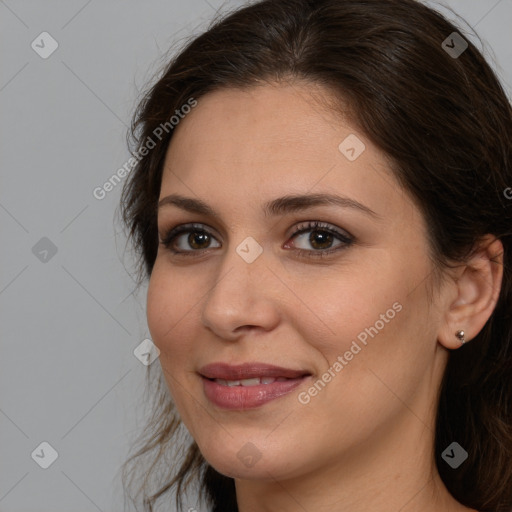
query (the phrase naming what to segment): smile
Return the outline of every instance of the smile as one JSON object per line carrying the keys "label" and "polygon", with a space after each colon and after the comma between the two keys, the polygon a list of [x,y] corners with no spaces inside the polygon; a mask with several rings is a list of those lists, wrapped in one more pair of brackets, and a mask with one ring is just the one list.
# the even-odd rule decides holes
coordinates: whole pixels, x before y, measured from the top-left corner
{"label": "smile", "polygon": [[290,393],[306,381],[311,379],[310,375],[294,378],[255,378],[229,381],[222,379],[208,379],[202,376],[203,382],[203,387],[205,395],[212,404],[220,408],[230,410],[241,410],[254,409],[274,400],[285,396]]}
{"label": "smile", "polygon": [[234,380],[216,379],[213,381],[220,385],[227,386],[239,386],[250,387],[255,386],[261,384],[267,385],[277,381],[278,382],[284,382],[290,380],[294,380],[283,377],[276,378],[270,377],[257,377],[255,378],[246,379],[240,380]]}

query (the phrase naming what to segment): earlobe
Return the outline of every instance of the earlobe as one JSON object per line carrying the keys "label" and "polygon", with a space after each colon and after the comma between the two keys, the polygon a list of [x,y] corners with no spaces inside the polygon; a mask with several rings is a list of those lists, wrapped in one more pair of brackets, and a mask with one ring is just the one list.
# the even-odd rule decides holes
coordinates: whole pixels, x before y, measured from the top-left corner
{"label": "earlobe", "polygon": [[459,348],[465,344],[470,341],[467,337],[466,333],[463,328],[450,332],[452,333],[446,333],[444,329],[443,330],[438,337],[438,341],[446,348],[453,350]]}
{"label": "earlobe", "polygon": [[465,332],[462,330],[458,330],[455,334],[456,336],[459,340],[461,344],[461,345],[465,344]]}
{"label": "earlobe", "polygon": [[445,314],[445,320],[438,334],[438,341],[448,349],[456,349],[476,337],[493,313],[498,300],[501,287],[503,272],[503,246],[500,240],[491,235],[487,235],[481,239],[478,248],[465,264],[464,269],[454,284],[456,288],[456,297],[447,307]]}

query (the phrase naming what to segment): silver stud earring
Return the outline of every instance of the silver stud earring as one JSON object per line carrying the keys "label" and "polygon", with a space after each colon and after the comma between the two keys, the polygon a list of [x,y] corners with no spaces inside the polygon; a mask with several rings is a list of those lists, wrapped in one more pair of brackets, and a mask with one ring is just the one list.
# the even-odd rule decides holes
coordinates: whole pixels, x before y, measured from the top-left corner
{"label": "silver stud earring", "polygon": [[464,343],[465,345],[465,334],[463,330],[460,330],[456,332],[455,335],[460,341],[462,346]]}

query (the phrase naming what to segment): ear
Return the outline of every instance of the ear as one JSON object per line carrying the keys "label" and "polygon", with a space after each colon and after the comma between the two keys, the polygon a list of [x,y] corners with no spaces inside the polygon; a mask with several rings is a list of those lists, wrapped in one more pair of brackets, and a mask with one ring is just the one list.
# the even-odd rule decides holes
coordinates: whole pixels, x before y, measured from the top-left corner
{"label": "ear", "polygon": [[461,346],[461,342],[456,336],[457,331],[462,330],[465,334],[465,342],[470,341],[479,333],[491,315],[497,303],[501,287],[503,272],[503,246],[500,240],[491,235],[487,235],[481,239],[477,249],[466,263],[459,269],[458,276],[454,282],[453,295],[450,299],[438,336],[438,341],[448,349],[456,349]]}

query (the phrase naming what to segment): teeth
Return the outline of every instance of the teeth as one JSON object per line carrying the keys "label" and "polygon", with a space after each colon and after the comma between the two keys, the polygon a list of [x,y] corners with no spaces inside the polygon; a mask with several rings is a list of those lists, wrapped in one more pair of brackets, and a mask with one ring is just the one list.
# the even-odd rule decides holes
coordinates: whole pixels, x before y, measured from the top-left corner
{"label": "teeth", "polygon": [[238,380],[233,380],[215,379],[215,382],[220,385],[232,387],[237,386],[242,386],[246,387],[255,386],[261,384],[270,384],[276,381],[281,382],[289,380],[289,379],[282,377],[278,378],[265,377],[261,378],[254,378]]}
{"label": "teeth", "polygon": [[252,378],[250,379],[244,379],[240,381],[242,386],[253,386],[261,384],[260,378]]}

